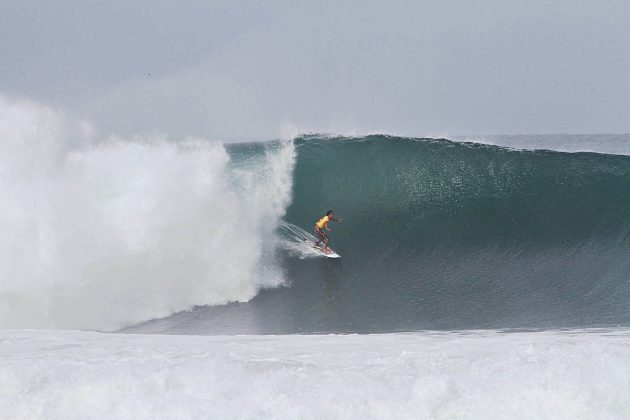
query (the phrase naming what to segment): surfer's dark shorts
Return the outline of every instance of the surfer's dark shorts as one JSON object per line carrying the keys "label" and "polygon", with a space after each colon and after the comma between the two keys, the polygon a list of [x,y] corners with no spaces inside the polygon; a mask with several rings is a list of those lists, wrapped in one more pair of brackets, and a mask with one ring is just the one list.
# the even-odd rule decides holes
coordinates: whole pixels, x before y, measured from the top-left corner
{"label": "surfer's dark shorts", "polygon": [[315,231],[317,235],[320,240],[323,240],[328,238],[328,235],[326,233],[319,229],[315,229]]}

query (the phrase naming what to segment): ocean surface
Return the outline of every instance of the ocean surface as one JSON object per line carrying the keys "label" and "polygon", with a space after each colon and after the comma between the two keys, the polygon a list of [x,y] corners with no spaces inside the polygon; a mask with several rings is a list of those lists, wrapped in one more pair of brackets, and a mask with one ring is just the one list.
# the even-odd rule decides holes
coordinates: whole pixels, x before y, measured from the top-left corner
{"label": "ocean surface", "polygon": [[[364,136],[305,135],[290,139],[232,145],[195,139],[174,141],[157,136],[92,141],[87,129],[54,110],[33,103],[13,105],[0,98],[0,378],[0,412],[9,418],[402,418],[629,418],[630,350],[630,135],[470,136],[447,139]],[[325,259],[311,248],[313,223],[331,208],[344,222],[331,224],[331,245],[343,258]]]}
{"label": "ocean surface", "polygon": [[[0,103],[3,118],[0,127],[0,256],[0,328],[35,328],[182,334],[382,333],[429,330],[589,328],[630,326],[630,135],[475,136],[446,139],[374,135],[355,137],[313,134],[265,142],[226,144],[195,139],[176,141],[154,136],[94,141],[63,114],[34,104]],[[314,223],[331,208],[344,223],[331,223],[330,245],[343,257],[335,261],[316,254],[309,244]]]}
{"label": "ocean surface", "polygon": [[[630,136],[492,136],[485,138],[436,139],[383,136],[349,137],[310,135],[283,142],[226,145],[229,171],[248,171],[259,162],[290,151],[295,160],[276,160],[275,165],[292,165],[292,171],[275,170],[290,175],[290,201],[258,221],[276,228],[256,238],[268,252],[257,263],[281,278],[274,287],[263,287],[250,301],[220,305],[199,305],[167,317],[133,326],[122,331],[179,334],[208,334],[371,333],[426,330],[499,329],[543,329],[624,326],[630,325],[630,156]],[[343,257],[338,260],[319,258],[303,243],[315,222],[330,208],[344,223],[331,223],[330,245]],[[261,179],[268,179],[269,170],[260,172]]]}

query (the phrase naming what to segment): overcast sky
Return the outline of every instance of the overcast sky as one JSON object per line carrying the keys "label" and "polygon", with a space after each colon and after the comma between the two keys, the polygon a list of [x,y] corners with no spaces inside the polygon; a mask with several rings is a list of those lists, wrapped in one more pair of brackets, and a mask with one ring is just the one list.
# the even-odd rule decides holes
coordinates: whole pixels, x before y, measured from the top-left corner
{"label": "overcast sky", "polygon": [[131,135],[158,131],[174,138],[197,136],[213,139],[250,139],[273,138],[297,131],[319,131],[349,133],[381,132],[410,135],[569,133],[630,133],[630,0],[552,1],[250,1],[58,1],[0,0],[0,94],[30,98],[94,122],[100,134]]}

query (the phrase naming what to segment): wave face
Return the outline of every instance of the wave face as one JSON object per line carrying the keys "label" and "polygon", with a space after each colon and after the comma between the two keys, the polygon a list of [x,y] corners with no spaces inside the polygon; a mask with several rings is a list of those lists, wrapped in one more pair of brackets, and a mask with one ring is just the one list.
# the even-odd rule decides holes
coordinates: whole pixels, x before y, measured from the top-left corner
{"label": "wave face", "polygon": [[437,140],[371,136],[363,138],[328,138],[309,136],[296,139],[297,159],[293,176],[293,199],[284,220],[311,232],[314,222],[330,208],[345,222],[332,225],[331,246],[342,255],[342,260],[312,259],[286,250],[283,263],[292,287],[278,291],[265,291],[245,305],[199,309],[194,318],[186,314],[149,326],[144,330],[199,333],[216,332],[371,332],[432,329],[505,328],[519,327],[538,328],[629,324],[630,311],[630,156],[514,150],[494,146]]}
{"label": "wave face", "polygon": [[32,103],[10,101],[0,97],[0,255],[0,328],[63,328],[109,330],[168,315],[199,305],[211,305],[250,300],[260,288],[280,285],[285,279],[268,244],[291,198],[291,175],[295,156],[293,143],[272,143],[260,146],[245,167],[232,160],[222,144],[192,140],[175,143],[153,138],[127,140],[113,139],[103,143],[90,143],[80,127],[55,110]]}
{"label": "wave face", "polygon": [[630,322],[630,186],[630,157],[593,154],[570,154],[547,151],[518,151],[483,145],[456,143],[444,140],[421,140],[376,136],[353,140],[305,138],[298,140],[299,156],[295,170],[294,203],[288,210],[286,219],[301,226],[310,226],[316,217],[331,206],[345,221],[335,226],[332,243],[343,256],[343,271],[356,281],[351,287],[363,305],[383,310],[402,322],[395,326],[393,321],[383,323],[385,328],[464,328],[614,323]]}

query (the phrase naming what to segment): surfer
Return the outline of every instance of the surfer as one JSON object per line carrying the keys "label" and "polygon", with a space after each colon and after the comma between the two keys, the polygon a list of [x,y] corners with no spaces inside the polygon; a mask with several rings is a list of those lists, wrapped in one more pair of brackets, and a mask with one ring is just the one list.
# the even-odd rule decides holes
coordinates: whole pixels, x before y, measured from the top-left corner
{"label": "surfer", "polygon": [[328,247],[328,234],[323,230],[330,231],[327,224],[331,221],[342,222],[343,219],[338,219],[334,218],[334,214],[332,210],[328,210],[325,216],[318,220],[315,224],[315,232],[318,238],[317,242],[315,244],[316,248],[323,240],[324,246],[324,252],[327,253],[329,252]]}

